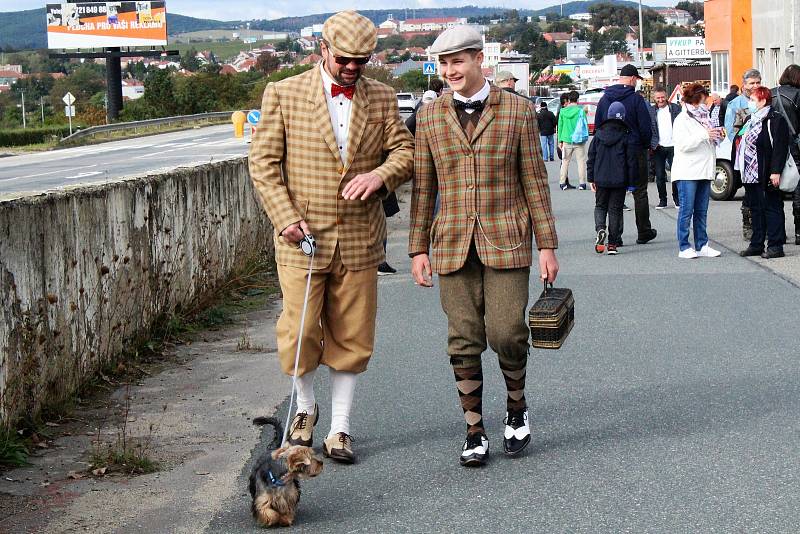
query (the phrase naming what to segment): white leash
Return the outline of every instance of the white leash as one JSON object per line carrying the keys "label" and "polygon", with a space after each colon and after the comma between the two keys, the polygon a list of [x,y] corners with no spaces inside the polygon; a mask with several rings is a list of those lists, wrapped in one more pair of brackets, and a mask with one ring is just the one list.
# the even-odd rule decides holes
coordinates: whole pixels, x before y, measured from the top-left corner
{"label": "white leash", "polygon": [[304,326],[310,292],[311,279],[313,270],[313,264],[316,248],[315,242],[312,236],[308,235],[301,242],[301,248],[304,254],[309,255],[309,265],[305,293],[299,330],[292,382],[292,387],[283,438],[281,444],[286,443],[289,432],[289,427],[292,417],[292,408],[296,392],[297,371],[298,371],[302,342],[302,337],[304,330]]}

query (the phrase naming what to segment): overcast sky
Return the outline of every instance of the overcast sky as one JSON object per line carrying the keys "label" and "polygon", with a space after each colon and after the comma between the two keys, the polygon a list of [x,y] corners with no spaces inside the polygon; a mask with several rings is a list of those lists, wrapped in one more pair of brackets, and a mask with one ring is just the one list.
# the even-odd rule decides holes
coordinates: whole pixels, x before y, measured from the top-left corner
{"label": "overcast sky", "polygon": [[[288,16],[295,16],[329,12],[346,9],[395,9],[430,7],[456,7],[466,5],[475,5],[487,7],[538,9],[549,6],[559,6],[559,0],[356,0],[343,0],[336,2],[311,0],[167,0],[167,8],[169,12],[196,17],[223,20],[273,19]],[[13,5],[15,10],[33,9],[42,7],[48,0],[14,0]],[[11,1],[0,0],[0,11],[10,11]],[[667,0],[645,2],[650,5],[675,5]],[[401,19],[401,12],[396,16]]]}

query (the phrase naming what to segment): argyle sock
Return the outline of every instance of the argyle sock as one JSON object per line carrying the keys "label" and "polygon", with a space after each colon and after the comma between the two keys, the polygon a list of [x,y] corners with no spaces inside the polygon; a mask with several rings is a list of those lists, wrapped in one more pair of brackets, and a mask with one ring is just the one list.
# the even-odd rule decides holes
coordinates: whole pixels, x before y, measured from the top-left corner
{"label": "argyle sock", "polygon": [[468,434],[479,432],[485,434],[482,418],[482,391],[483,381],[482,368],[479,360],[477,366],[465,367],[453,367],[460,401],[464,414]]}
{"label": "argyle sock", "polygon": [[500,366],[506,384],[507,394],[507,407],[508,411],[519,410],[526,408],[525,390],[526,374],[526,367],[524,366],[520,369],[510,369],[500,362]]}

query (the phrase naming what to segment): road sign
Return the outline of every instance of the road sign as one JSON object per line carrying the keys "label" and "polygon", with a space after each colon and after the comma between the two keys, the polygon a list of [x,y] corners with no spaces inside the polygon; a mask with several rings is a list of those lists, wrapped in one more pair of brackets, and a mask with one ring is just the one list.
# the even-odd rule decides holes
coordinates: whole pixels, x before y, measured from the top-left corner
{"label": "road sign", "polygon": [[70,118],[75,116],[75,108],[72,106],[65,106],[64,111],[65,109],[65,116]]}
{"label": "road sign", "polygon": [[71,92],[67,92],[63,97],[62,99],[67,106],[72,106],[76,100],[74,96]]}
{"label": "road sign", "polygon": [[260,120],[261,114],[262,113],[258,110],[251,110],[247,115],[247,122],[252,125],[256,126]]}
{"label": "road sign", "polygon": [[435,75],[436,73],[436,66],[435,62],[430,61],[432,62],[423,62],[423,74],[426,75]]}

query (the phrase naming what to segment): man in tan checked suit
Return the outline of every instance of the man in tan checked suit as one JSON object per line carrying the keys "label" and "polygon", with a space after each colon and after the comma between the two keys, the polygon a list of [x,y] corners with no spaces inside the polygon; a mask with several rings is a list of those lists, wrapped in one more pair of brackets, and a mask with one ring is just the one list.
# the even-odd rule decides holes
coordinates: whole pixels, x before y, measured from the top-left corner
{"label": "man in tan checked suit", "polygon": [[[532,253],[532,233],[538,243],[541,278],[553,282],[559,269],[554,250],[557,244],[545,167],[542,160],[536,114],[528,100],[490,85],[483,77],[481,63],[483,59],[481,35],[469,26],[458,26],[442,32],[430,49],[438,58],[441,73],[454,92],[420,109],[417,119],[414,186],[412,200],[409,245],[414,280],[421,286],[432,287],[432,271],[439,273],[440,299],[448,320],[448,351],[467,425],[467,436],[460,454],[461,465],[483,466],[489,452],[482,416],[483,379],[481,357],[488,344],[497,353],[507,389],[507,411],[505,420],[504,449],[509,456],[520,453],[531,440],[524,390],[528,348],[528,331],[525,320]],[[433,217],[436,194],[440,197],[441,210]]]}
{"label": "man in tan checked suit", "polygon": [[377,301],[377,266],[384,258],[383,241],[387,230],[381,199],[410,178],[413,168],[413,138],[400,119],[394,89],[360,75],[376,44],[376,30],[372,22],[352,10],[331,16],[323,25],[322,62],[307,72],[267,86],[262,101],[262,118],[252,143],[249,170],[260,199],[275,228],[276,263],[283,296],[283,309],[276,328],[279,356],[283,370],[290,375],[293,371],[309,262],[296,245],[307,234],[314,235],[317,246],[297,376],[297,411],[290,428],[289,442],[310,446],[319,412],[314,396],[313,382],[316,368],[322,363],[331,369],[332,427],[322,446],[326,455],[345,464],[354,462],[349,423],[356,376],[365,370],[373,350]]}

